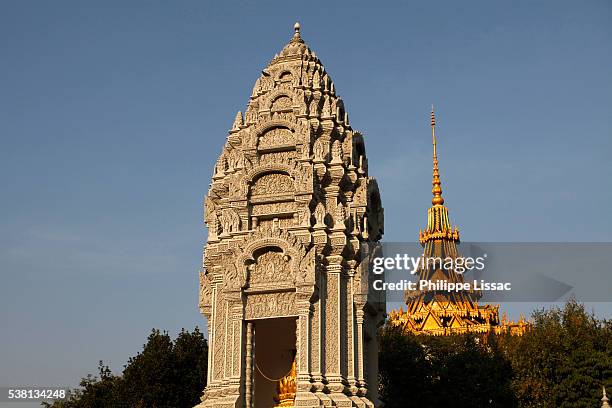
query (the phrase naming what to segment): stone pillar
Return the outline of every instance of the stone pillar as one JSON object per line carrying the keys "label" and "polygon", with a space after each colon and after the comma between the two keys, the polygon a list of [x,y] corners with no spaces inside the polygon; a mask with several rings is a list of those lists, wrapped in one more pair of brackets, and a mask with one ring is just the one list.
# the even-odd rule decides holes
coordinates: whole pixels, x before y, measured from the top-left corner
{"label": "stone pillar", "polygon": [[252,404],[253,394],[253,322],[247,322],[246,337],[246,350],[245,354],[246,358],[245,371],[245,404],[246,408],[253,408]]}
{"label": "stone pillar", "polygon": [[296,380],[297,388],[295,402],[295,407],[319,408],[319,399],[311,392],[313,387],[311,380],[310,356],[311,344],[310,322],[313,310],[309,300],[301,300],[298,306],[300,312],[296,324],[296,354],[297,376]]}
{"label": "stone pillar", "polygon": [[359,389],[359,395],[364,396],[367,391],[365,380],[364,365],[364,314],[363,305],[356,304],[356,326],[357,331],[356,336],[356,350],[357,362],[356,360],[357,375],[356,382]]}
{"label": "stone pillar", "polygon": [[[354,306],[353,299],[354,269],[351,267],[348,272],[347,282],[346,303],[346,317],[347,327],[346,331],[347,339],[347,380],[353,394],[357,392],[356,382],[355,365],[356,348],[355,345],[355,327]],[[355,261],[349,261],[354,265]]]}
{"label": "stone pillar", "polygon": [[325,377],[330,385],[330,389],[333,388],[340,392],[342,387],[341,385],[340,362],[340,352],[341,344],[340,323],[339,319],[341,315],[340,303],[341,265],[339,264],[327,265],[326,287],[327,293],[326,299],[325,328]]}

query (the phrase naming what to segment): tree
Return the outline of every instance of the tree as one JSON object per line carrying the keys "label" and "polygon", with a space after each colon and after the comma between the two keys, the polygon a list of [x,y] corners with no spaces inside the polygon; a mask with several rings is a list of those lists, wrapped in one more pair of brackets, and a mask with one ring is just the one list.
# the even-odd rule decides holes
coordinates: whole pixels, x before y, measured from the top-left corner
{"label": "tree", "polygon": [[156,408],[192,407],[198,403],[205,385],[208,347],[203,335],[196,326],[193,332],[181,330],[174,343],[166,331],[152,330],[142,351],[128,361],[121,376],[114,376],[108,367],[101,362],[99,368],[99,378],[89,375],[81,380],[79,389],[73,390],[66,400],[43,405],[50,408],[115,408],[119,407]]}
{"label": "tree", "polygon": [[515,407],[517,403],[511,388],[512,368],[498,346],[495,338],[476,337],[472,335],[463,335],[435,337],[421,335],[405,334],[397,327],[386,325],[380,332],[380,351],[379,358],[380,368],[381,398],[388,408],[403,407],[436,407],[448,405],[451,401],[453,407]]}
{"label": "tree", "polygon": [[421,335],[403,334],[400,328],[387,325],[380,331],[380,395],[388,408],[403,407],[437,407],[451,404],[455,407],[587,408],[598,407],[600,403],[602,385],[612,390],[612,322],[598,319],[586,312],[584,306],[572,299],[562,309],[557,307],[533,312],[531,328],[521,337],[502,335],[461,335],[437,337]]}
{"label": "tree", "polygon": [[522,407],[565,408],[589,408],[598,406],[603,384],[607,387],[612,386],[612,326],[609,321],[596,319],[594,315],[586,312],[584,306],[572,298],[563,309],[556,307],[546,310],[536,311],[533,315],[533,326],[522,338],[505,338],[505,346],[515,372],[513,387]]}
{"label": "tree", "polygon": [[395,408],[411,406],[420,407],[427,407],[427,402],[431,400],[433,391],[431,387],[433,380],[433,370],[426,351],[419,340],[414,335],[405,335],[400,328],[387,324],[381,330],[379,334],[380,343],[379,364],[380,387],[379,391],[381,400],[385,403],[385,408]]}

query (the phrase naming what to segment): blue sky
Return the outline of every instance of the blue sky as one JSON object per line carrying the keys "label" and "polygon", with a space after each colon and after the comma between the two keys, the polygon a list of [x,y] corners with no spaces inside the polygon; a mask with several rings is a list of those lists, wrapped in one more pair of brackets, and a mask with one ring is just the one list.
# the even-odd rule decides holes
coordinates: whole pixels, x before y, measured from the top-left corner
{"label": "blue sky", "polygon": [[606,1],[550,1],[324,2],[161,2],[4,1],[0,6],[0,181],[2,188],[0,204],[0,386],[19,384],[74,384],[102,359],[117,371],[140,348],[152,326],[174,332],[205,323],[197,311],[197,277],[205,235],[202,220],[202,202],[216,160],[237,110],[243,110],[259,72],[290,38],[294,21],[301,21],[303,37],[323,61],[347,107],[353,127],[365,134],[371,174],[379,179],[386,214],[386,241],[414,240],[425,221],[430,198],[431,150],[428,120],[430,104],[437,105],[440,166],[446,204],[465,241],[612,241],[611,189],[612,117],[612,3]]}

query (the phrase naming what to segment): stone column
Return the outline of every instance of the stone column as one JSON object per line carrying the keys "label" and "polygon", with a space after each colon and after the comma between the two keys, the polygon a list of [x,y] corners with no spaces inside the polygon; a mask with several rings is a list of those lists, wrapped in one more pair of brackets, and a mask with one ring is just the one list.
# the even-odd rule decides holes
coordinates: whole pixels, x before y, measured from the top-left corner
{"label": "stone column", "polygon": [[325,377],[330,385],[330,390],[333,386],[335,392],[342,392],[341,382],[340,357],[341,344],[340,321],[342,314],[340,307],[341,264],[331,264],[327,266],[327,282],[326,286],[327,292],[326,300],[325,343]]}
{"label": "stone column", "polygon": [[227,294],[228,304],[226,331],[226,378],[223,383],[227,384],[224,401],[229,406],[243,406],[244,402],[244,397],[241,393],[241,384],[243,369],[242,369],[245,356],[245,338],[243,318],[244,318],[241,294],[240,290],[233,290]]}
{"label": "stone column", "polygon": [[[355,384],[356,380],[355,369],[355,358],[356,354],[355,339],[355,332],[356,330],[355,326],[354,307],[353,296],[354,274],[355,272],[351,264],[351,267],[348,272],[346,300],[346,309],[347,317],[346,315],[347,327],[346,331],[347,339],[347,379],[350,387],[353,394],[357,392],[357,388]],[[354,264],[355,261],[348,262]]]}
{"label": "stone column", "polygon": [[298,305],[299,313],[296,325],[296,355],[297,375],[296,382],[297,388],[295,402],[295,407],[319,408],[319,399],[311,392],[313,387],[311,380],[310,355],[311,342],[310,323],[313,311],[309,299],[302,299]]}
{"label": "stone column", "polygon": [[357,359],[356,364],[357,372],[357,376],[356,380],[360,395],[364,397],[367,390],[367,386],[365,382],[364,363],[363,356],[364,358],[364,314],[363,305],[356,304],[356,323],[357,327],[356,344],[356,353]]}
{"label": "stone column", "polygon": [[245,402],[246,408],[252,408],[253,388],[253,327],[254,327],[252,322],[247,322],[246,337],[246,350],[245,355],[246,359],[245,370]]}

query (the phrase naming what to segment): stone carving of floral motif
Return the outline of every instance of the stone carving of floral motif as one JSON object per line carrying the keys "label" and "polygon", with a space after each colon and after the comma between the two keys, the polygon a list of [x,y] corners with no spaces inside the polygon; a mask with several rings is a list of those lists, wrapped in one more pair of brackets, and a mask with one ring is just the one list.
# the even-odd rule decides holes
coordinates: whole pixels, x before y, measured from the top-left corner
{"label": "stone carving of floral motif", "polygon": [[253,204],[252,215],[257,216],[265,215],[269,215],[294,212],[296,209],[296,203],[293,201],[287,201],[283,202],[272,203],[258,204]]}
{"label": "stone carving of floral motif", "polygon": [[292,178],[286,174],[278,173],[269,173],[271,174],[266,174],[258,178],[253,184],[251,188],[251,195],[257,195],[286,194],[294,191],[294,183]]}
{"label": "stone carving of floral motif", "polygon": [[290,110],[292,109],[293,102],[291,98],[287,96],[280,96],[272,102],[271,111],[275,111]]}
{"label": "stone carving of floral motif", "polygon": [[248,294],[245,309],[245,319],[255,319],[292,316],[297,314],[296,305],[296,292],[282,292],[278,293],[258,294]]}
{"label": "stone carving of floral motif", "polygon": [[259,137],[259,141],[258,148],[261,149],[272,148],[280,146],[285,146],[290,145],[295,143],[294,138],[293,132],[288,129],[284,128],[275,128],[269,130]]}

